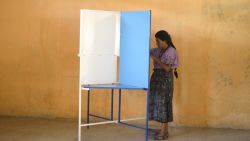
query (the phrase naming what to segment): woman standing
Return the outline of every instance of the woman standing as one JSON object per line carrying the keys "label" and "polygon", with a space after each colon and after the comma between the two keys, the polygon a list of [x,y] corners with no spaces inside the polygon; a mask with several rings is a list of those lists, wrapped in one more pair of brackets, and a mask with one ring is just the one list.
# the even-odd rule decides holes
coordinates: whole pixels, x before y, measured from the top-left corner
{"label": "woman standing", "polygon": [[168,122],[172,122],[173,120],[172,104],[173,92],[173,86],[174,88],[173,81],[174,83],[173,72],[175,75],[177,79],[178,75],[176,70],[178,65],[178,55],[175,47],[173,43],[172,42],[171,37],[166,31],[162,30],[158,31],[155,35],[157,46],[157,48],[154,48],[150,50],[150,55],[154,62],[154,71],[151,77],[150,83],[149,106],[149,120],[153,120],[162,123],[161,131],[160,132],[155,138],[155,140],[164,140],[168,138]]}

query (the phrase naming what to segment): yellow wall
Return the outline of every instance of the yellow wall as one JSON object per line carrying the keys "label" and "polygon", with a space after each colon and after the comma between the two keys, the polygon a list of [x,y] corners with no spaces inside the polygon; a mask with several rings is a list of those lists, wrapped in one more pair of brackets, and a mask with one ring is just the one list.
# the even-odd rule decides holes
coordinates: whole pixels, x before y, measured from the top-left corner
{"label": "yellow wall", "polygon": [[[15,116],[25,116],[53,118],[54,117],[77,118],[79,62],[77,55],[79,43],[79,8],[119,11],[152,9],[152,47],[155,46],[154,33],[163,28],[171,33],[179,53],[180,58],[179,79],[175,81],[174,104],[174,125],[222,127],[250,129],[250,42],[250,0],[171,0],[108,0],[27,0],[0,0],[0,115]],[[124,92],[123,103],[123,117],[131,117],[143,115],[145,111],[145,93],[138,91]],[[109,109],[104,107],[109,107],[109,91],[94,90],[93,113],[108,115]],[[84,107],[83,113],[87,112]],[[86,91],[83,96],[85,99]]]}

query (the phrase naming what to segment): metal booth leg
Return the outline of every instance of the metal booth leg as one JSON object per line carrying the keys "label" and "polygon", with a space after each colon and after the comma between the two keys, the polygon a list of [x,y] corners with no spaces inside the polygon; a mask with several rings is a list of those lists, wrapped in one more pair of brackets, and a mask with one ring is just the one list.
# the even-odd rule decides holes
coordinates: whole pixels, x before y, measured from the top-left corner
{"label": "metal booth leg", "polygon": [[[90,116],[90,89],[88,90],[87,99],[87,124],[89,124]],[[87,126],[87,129],[89,129],[89,126]]]}
{"label": "metal booth leg", "polygon": [[119,97],[118,110],[118,123],[122,122],[121,121],[121,89],[119,89]]}

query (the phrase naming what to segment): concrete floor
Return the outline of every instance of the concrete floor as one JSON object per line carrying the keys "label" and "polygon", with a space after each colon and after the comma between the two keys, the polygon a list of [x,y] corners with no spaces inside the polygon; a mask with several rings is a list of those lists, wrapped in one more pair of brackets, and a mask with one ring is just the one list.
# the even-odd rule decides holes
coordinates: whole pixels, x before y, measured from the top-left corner
{"label": "concrete floor", "polygon": [[[77,141],[77,122],[63,119],[40,119],[24,118],[20,118],[0,117],[0,141]],[[170,127],[170,136],[169,141],[250,141],[250,130],[219,129],[201,128],[179,127]],[[82,141],[144,141],[144,133],[141,129],[136,129],[122,125],[112,124],[108,125],[103,125],[93,126],[88,130],[83,127],[82,137],[83,135]],[[152,138],[150,135],[150,141]]]}

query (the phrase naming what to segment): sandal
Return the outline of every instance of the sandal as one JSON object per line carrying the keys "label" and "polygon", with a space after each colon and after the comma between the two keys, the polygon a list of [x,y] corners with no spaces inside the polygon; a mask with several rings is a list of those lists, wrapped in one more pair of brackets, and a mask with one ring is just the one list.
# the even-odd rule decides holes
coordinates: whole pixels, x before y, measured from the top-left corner
{"label": "sandal", "polygon": [[156,140],[167,140],[168,138],[168,133],[164,135],[158,135],[153,139]]}

